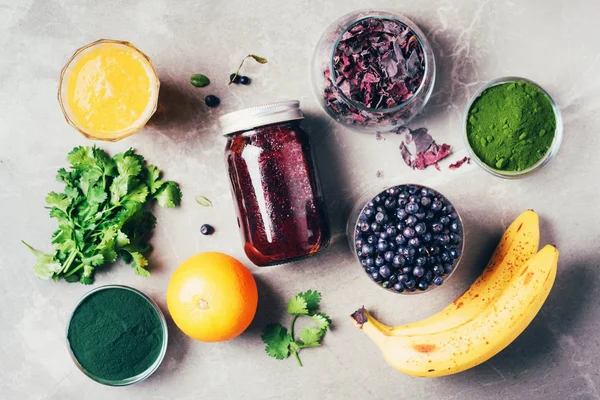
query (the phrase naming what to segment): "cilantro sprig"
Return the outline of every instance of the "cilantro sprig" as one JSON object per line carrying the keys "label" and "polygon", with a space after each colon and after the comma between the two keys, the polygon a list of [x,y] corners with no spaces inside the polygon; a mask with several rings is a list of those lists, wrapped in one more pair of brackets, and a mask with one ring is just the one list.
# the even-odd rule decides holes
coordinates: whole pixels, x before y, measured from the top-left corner
{"label": "cilantro sprig", "polygon": [[[301,367],[303,365],[299,357],[299,351],[302,349],[321,346],[321,341],[331,323],[331,318],[324,313],[318,312],[321,295],[318,291],[308,290],[297,295],[288,302],[287,311],[292,317],[290,324],[289,331],[279,323],[271,324],[266,327],[261,338],[266,345],[265,349],[268,355],[277,359],[282,360],[288,358],[292,353]],[[298,339],[295,338],[294,329],[296,321],[300,317],[309,317],[317,325],[304,328],[300,331]]]}
{"label": "cilantro sprig", "polygon": [[58,228],[53,235],[54,252],[50,254],[39,252],[24,242],[25,246],[38,258],[33,271],[38,278],[58,280],[62,278],[69,282],[93,283],[96,268],[114,262],[119,256],[132,265],[137,275],[149,276],[146,254],[152,247],[147,243],[148,235],[156,226],[156,218],[147,209],[153,198],[163,207],[174,207],[180,203],[181,191],[175,182],[161,180],[161,172],[154,166],[145,167],[145,159],[132,149],[111,158],[103,150],[95,147],[76,147],[67,156],[71,170],[59,169],[56,178],[65,185],[63,193],[50,192],[46,198],[51,217],[57,220]]}

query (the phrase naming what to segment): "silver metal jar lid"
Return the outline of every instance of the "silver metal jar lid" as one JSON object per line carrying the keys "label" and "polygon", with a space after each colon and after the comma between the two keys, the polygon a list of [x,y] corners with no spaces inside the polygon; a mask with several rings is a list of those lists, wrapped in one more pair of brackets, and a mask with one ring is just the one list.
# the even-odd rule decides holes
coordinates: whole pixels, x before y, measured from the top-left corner
{"label": "silver metal jar lid", "polygon": [[282,101],[249,108],[229,113],[221,116],[219,120],[223,136],[236,132],[248,130],[261,126],[287,121],[304,119],[303,115],[300,109],[300,102],[296,100]]}

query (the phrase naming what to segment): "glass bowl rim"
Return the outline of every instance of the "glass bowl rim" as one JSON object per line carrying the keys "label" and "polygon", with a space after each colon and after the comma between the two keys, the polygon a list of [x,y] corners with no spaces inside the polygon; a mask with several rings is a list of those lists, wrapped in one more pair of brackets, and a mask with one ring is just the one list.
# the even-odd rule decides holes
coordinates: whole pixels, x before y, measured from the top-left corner
{"label": "glass bowl rim", "polygon": [[[403,14],[381,10],[374,11],[368,10],[358,10],[347,14],[335,20],[331,25],[333,25],[345,19],[367,13],[368,15],[355,20],[345,27],[337,37],[333,45],[329,62],[329,77],[336,92],[340,94],[345,101],[360,110],[372,113],[383,113],[381,114],[392,113],[402,109],[414,101],[422,91],[425,85],[426,77],[430,68],[434,68],[433,70],[435,75],[435,65],[430,66],[430,63],[435,64],[435,55],[431,52],[431,62],[427,51],[429,43],[422,40],[421,35],[414,28],[419,29],[417,24]],[[408,28],[415,36],[423,52],[425,63],[425,68],[423,72],[423,78],[417,90],[410,98],[399,104],[391,108],[379,108],[381,109],[367,107],[360,103],[350,98],[340,90],[336,83],[336,76],[334,68],[334,55],[343,35],[359,23],[369,18],[394,21]]]}
{"label": "glass bowl rim", "polygon": [[[69,124],[81,134],[88,139],[110,142],[116,142],[141,131],[156,112],[158,108],[158,102],[160,90],[160,81],[156,69],[148,56],[133,44],[127,41],[104,38],[102,38],[77,48],[61,70],[59,79],[57,96],[60,107],[64,117]],[[62,94],[63,88],[63,82],[65,74],[69,67],[80,53],[92,47],[103,43],[120,44],[129,48],[141,55],[148,63],[156,81],[155,89],[156,93],[153,107],[148,114],[148,118],[139,125],[134,127],[129,130],[122,131],[118,136],[104,138],[95,135],[77,126],[70,116],[66,106],[63,102]]]}
{"label": "glass bowl rim", "polygon": [[[400,183],[389,186],[386,185],[370,187],[361,194],[351,212],[346,225],[346,233],[348,237],[348,244],[353,254],[354,258],[364,274],[369,275],[360,264],[354,240],[355,231],[358,224],[358,220],[363,211],[367,206],[375,197],[389,189],[401,186],[415,186],[431,190],[436,194],[446,199],[453,208],[456,213],[462,229],[460,234],[462,239],[460,247],[460,255],[453,263],[453,268],[451,272],[445,276],[443,284],[438,286],[434,284],[429,285],[427,289],[422,291],[417,289],[413,291],[404,290],[403,292],[396,292],[393,287],[387,288],[382,287],[380,283],[373,281],[369,276],[369,280],[380,288],[398,295],[416,295],[430,292],[444,285],[457,270],[463,257],[465,246],[466,236],[466,232],[463,220],[459,211],[451,200],[441,192],[427,185],[415,183]],[[359,201],[366,197],[369,198],[359,209]],[[355,221],[351,221],[353,214],[358,211]],[[377,194],[371,194],[377,190]]]}
{"label": "glass bowl rim", "polygon": [[[168,327],[163,313],[158,304],[145,294],[139,290],[129,286],[116,284],[107,284],[95,288],[82,295],[73,308],[69,316],[65,334],[65,339],[68,351],[71,358],[75,365],[87,376],[94,381],[105,385],[118,387],[131,385],[143,381],[153,374],[158,368],[162,362],[165,356],[168,344]],[[163,339],[160,352],[156,359],[148,369],[135,376],[115,381],[101,378],[87,371],[79,362],[72,350],[68,337],[69,330],[72,319],[76,311],[83,302],[90,296],[100,291],[110,289],[121,289],[128,290],[138,295],[147,301],[154,309],[158,315],[163,333]]]}
{"label": "glass bowl rim", "polygon": [[[563,120],[560,108],[554,99],[542,86],[531,80],[526,78],[515,76],[505,76],[491,80],[484,84],[472,95],[462,116],[462,132],[463,140],[471,157],[480,168],[497,177],[508,179],[516,179],[524,177],[538,171],[550,161],[555,156],[559,149],[563,138]],[[512,82],[524,82],[533,86],[540,90],[548,99],[552,107],[554,113],[556,126],[555,127],[554,137],[550,146],[546,153],[533,166],[521,171],[504,171],[493,168],[480,159],[472,148],[469,141],[467,133],[467,122],[470,109],[481,94],[489,88]]]}

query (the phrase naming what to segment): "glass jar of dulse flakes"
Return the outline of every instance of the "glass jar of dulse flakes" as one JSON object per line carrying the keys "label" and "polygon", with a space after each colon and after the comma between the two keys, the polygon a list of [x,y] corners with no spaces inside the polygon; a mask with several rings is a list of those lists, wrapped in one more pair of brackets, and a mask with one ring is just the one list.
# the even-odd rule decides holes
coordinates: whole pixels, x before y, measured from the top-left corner
{"label": "glass jar of dulse flakes", "polygon": [[327,247],[330,237],[326,208],[308,136],[299,124],[303,117],[298,101],[283,101],[226,114],[220,118],[221,128],[227,139],[225,154],[233,197],[236,204],[237,217],[246,255],[255,265],[264,266],[280,264],[313,255]]}

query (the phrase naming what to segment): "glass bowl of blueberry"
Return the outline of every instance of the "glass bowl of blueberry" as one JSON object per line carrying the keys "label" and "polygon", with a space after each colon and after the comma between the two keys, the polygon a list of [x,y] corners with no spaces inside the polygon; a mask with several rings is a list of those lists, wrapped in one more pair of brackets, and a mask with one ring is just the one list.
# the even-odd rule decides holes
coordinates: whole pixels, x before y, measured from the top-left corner
{"label": "glass bowl of blueberry", "polygon": [[439,192],[429,187],[413,184],[402,184],[379,191],[374,197],[372,190],[359,199],[350,216],[347,226],[347,234],[350,246],[366,274],[375,282],[389,291],[405,294],[411,294],[429,291],[443,284],[454,272],[461,258],[464,246],[463,224],[458,212],[451,202]]}

